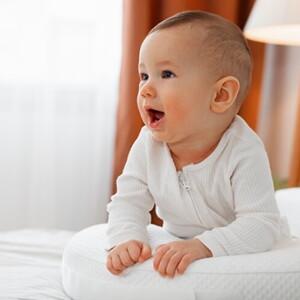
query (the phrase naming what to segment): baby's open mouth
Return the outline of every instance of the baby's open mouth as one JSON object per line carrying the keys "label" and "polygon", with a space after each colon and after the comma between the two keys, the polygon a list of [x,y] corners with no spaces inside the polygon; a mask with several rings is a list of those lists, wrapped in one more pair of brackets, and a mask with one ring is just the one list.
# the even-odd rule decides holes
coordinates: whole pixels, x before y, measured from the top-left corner
{"label": "baby's open mouth", "polygon": [[165,114],[164,112],[152,109],[147,109],[148,114],[150,118],[150,123],[152,124],[156,124],[163,118]]}

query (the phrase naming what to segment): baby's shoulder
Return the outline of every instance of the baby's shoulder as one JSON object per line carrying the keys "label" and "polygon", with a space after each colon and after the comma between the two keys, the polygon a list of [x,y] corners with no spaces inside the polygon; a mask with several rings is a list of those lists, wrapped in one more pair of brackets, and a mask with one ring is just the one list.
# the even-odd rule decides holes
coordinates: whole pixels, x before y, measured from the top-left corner
{"label": "baby's shoulder", "polygon": [[262,141],[259,137],[248,125],[241,117],[237,116],[230,127],[225,134],[226,134],[226,148],[225,152],[227,153],[228,160],[232,162],[234,165],[238,165],[241,161],[256,160],[256,159],[260,160],[261,158],[265,159],[266,155],[266,151],[264,145]]}
{"label": "baby's shoulder", "polygon": [[244,119],[243,120],[240,116],[236,116],[232,123],[227,132],[228,136],[229,139],[233,140],[235,145],[246,146],[250,147],[252,146],[263,147],[263,143],[259,136],[251,129]]}

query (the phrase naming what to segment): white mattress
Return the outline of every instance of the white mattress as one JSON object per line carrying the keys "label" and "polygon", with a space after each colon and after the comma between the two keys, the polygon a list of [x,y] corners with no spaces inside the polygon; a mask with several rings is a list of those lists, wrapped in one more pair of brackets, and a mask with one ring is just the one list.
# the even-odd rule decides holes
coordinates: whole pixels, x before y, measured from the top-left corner
{"label": "white mattress", "polygon": [[63,250],[67,242],[75,233],[65,231],[38,229],[26,229],[22,230],[0,232],[0,299],[6,300],[11,299],[42,300],[70,300],[63,290],[61,282],[61,261]]}
{"label": "white mattress", "polygon": [[292,235],[295,236],[300,237],[300,188],[287,188],[289,189],[284,189],[276,191],[276,197],[278,206],[281,213],[281,215],[285,216],[288,218],[288,222],[290,226],[290,230]]}
{"label": "white mattress", "polygon": [[[127,269],[119,276],[114,276],[107,271],[105,265],[107,252],[103,249],[106,237],[105,233],[106,223],[85,229],[74,236],[70,241],[65,249],[62,268],[63,278],[63,285],[67,293],[75,300],[87,300],[106,299],[110,300],[125,299],[131,300],[138,299],[148,300],[153,299],[157,300],[164,299],[180,300],[201,299],[237,299],[274,300],[279,299],[300,300],[300,239],[294,239],[280,244],[271,251],[257,254],[222,257],[210,258],[197,261],[190,265],[185,274],[172,279],[160,277],[158,273],[153,271],[152,259]],[[150,225],[148,229],[152,250],[159,244],[179,239],[164,231],[161,227]]]}

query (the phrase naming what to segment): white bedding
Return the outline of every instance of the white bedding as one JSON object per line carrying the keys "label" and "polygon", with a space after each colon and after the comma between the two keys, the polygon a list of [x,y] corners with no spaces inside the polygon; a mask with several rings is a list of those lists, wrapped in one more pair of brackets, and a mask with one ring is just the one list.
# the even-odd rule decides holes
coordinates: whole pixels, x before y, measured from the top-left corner
{"label": "white bedding", "polygon": [[[253,254],[210,258],[197,261],[192,263],[183,276],[177,276],[173,279],[163,278],[153,271],[152,258],[142,264],[138,264],[125,270],[121,275],[115,276],[109,273],[105,266],[107,253],[103,248],[106,242],[106,224],[93,226],[78,233],[70,240],[64,251],[62,267],[62,280],[65,291],[75,300],[96,300],[100,299],[115,300],[135,300],[139,299],[148,300],[165,300],[169,299],[178,300],[242,300],[300,300],[300,243],[298,222],[300,210],[300,189],[289,189],[277,192],[276,197],[283,217],[286,217],[290,224],[291,232],[296,238],[278,243],[271,251]],[[148,225],[149,242],[153,250],[157,245],[178,239],[170,234],[160,227]],[[289,229],[287,225],[284,230],[289,234]]]}
{"label": "white bedding", "polygon": [[[98,242],[103,238],[96,226],[81,232],[74,236],[74,232],[42,229],[28,229],[12,231],[0,232],[0,300],[9,300],[13,299],[24,300],[71,300],[64,291],[62,285],[61,267],[63,250],[73,236],[71,244],[78,246],[67,249],[69,255],[64,259],[63,269],[65,276],[65,287],[78,295],[82,294],[77,299],[93,299],[92,294],[94,293],[96,299],[113,299],[113,293],[122,294],[122,299],[137,299],[131,296],[140,292],[144,296],[140,299],[155,299],[154,295],[156,291],[153,287],[153,281],[146,281],[144,276],[150,268],[151,262],[134,266],[119,277],[118,289],[116,289],[116,277],[108,273],[105,267],[105,253],[99,249]],[[168,295],[162,299],[169,299],[170,294],[174,294],[173,299],[189,299],[181,294],[184,293],[195,299],[190,288],[182,290],[183,286],[188,287],[192,284],[199,296],[200,299],[220,299],[220,291],[222,295],[221,299],[241,299],[241,285],[245,286],[244,299],[283,299],[296,300],[300,299],[300,238],[290,246],[282,245],[269,255],[268,253],[259,253],[260,264],[250,261],[257,256],[248,257],[246,262],[242,256],[236,257],[217,258],[213,261],[200,261],[204,270],[200,281],[183,282],[186,276],[179,277],[174,280],[167,280],[157,277],[163,284],[164,290],[158,289],[157,293],[162,297],[164,292]],[[281,212],[289,218],[292,234],[299,237],[299,229],[300,189],[289,189],[277,192],[277,199]],[[66,264],[75,257],[74,263],[89,266],[80,273],[88,272],[84,279],[89,279],[87,286],[82,288],[85,281],[76,274],[72,273],[70,268],[66,269]],[[90,272],[97,275],[97,283],[94,290],[91,290],[91,276]],[[239,285],[235,288],[227,284],[234,275]],[[96,258],[97,262],[82,260],[86,254]],[[187,273],[193,279],[196,265],[189,268]],[[288,251],[283,255],[284,263],[274,256],[283,251]],[[239,276],[238,273],[244,273],[243,266],[252,271],[246,276]],[[86,235],[88,231],[88,242],[82,243],[81,237]],[[235,260],[234,267],[225,264],[230,260]],[[128,284],[134,275],[137,280],[133,285]],[[262,298],[252,297],[258,291],[262,294]],[[214,286],[214,291],[206,289],[210,286]],[[269,268],[269,272],[264,272],[264,268]],[[136,271],[142,272],[136,277]],[[110,294],[105,298],[105,291]],[[75,255],[80,254],[81,260]],[[158,276],[151,271],[152,276]],[[217,281],[215,275],[219,276]],[[218,270],[218,274],[213,273]],[[197,290],[200,286],[201,290]]]}
{"label": "white bedding", "polygon": [[61,261],[63,250],[69,239],[73,236],[74,232],[40,229],[26,229],[22,230],[0,232],[0,299],[6,300],[13,299],[40,300],[71,300],[64,292],[61,283]]}

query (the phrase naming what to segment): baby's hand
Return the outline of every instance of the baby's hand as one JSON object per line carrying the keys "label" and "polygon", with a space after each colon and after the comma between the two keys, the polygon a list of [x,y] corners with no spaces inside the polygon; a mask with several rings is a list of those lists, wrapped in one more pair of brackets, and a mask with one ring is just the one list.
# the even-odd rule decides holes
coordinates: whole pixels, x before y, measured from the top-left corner
{"label": "baby's hand", "polygon": [[148,244],[135,240],[129,240],[129,241],[122,243],[118,245],[112,249],[107,257],[106,267],[111,273],[115,275],[119,275],[122,271],[138,262],[143,262],[148,259],[152,256],[150,247]]}
{"label": "baby's hand", "polygon": [[177,270],[180,275],[184,273],[189,264],[196,260],[203,258],[211,257],[212,255],[211,251],[198,239],[191,239],[193,240],[188,240],[172,242],[158,246],[155,253],[154,258],[153,265],[155,270],[159,272],[161,276],[167,276],[173,278]]}

